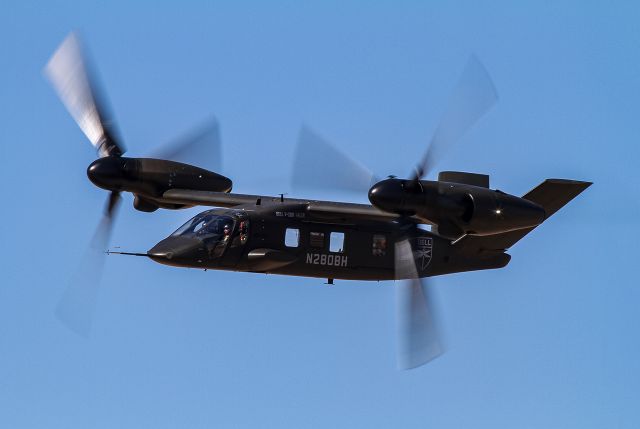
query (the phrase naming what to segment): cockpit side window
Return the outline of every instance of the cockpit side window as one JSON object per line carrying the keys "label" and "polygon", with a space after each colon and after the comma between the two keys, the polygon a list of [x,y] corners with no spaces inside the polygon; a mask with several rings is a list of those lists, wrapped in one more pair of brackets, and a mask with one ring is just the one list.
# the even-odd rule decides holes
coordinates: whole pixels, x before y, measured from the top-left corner
{"label": "cockpit side window", "polygon": [[241,244],[245,244],[246,243],[248,239],[249,229],[249,222],[247,219],[244,219],[240,220],[238,229],[239,231],[239,237]]}

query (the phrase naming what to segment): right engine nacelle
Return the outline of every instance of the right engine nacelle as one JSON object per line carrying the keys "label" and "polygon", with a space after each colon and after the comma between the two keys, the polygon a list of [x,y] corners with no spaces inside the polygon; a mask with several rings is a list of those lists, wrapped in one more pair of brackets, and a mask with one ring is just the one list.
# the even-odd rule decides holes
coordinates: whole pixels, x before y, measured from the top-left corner
{"label": "right engine nacelle", "polygon": [[539,205],[525,199],[483,187],[448,182],[403,180],[394,178],[381,181],[372,187],[368,194],[371,203],[382,210],[403,215],[416,216],[438,227],[438,232],[445,236],[455,238],[465,234],[482,236],[511,231],[536,226],[543,222],[546,216],[544,209]]}
{"label": "right engine nacelle", "polygon": [[542,207],[530,201],[498,191],[486,189],[480,189],[465,193],[463,199],[465,206],[465,210],[459,220],[455,219],[454,223],[470,235],[488,235],[537,226],[544,221],[546,214]]}

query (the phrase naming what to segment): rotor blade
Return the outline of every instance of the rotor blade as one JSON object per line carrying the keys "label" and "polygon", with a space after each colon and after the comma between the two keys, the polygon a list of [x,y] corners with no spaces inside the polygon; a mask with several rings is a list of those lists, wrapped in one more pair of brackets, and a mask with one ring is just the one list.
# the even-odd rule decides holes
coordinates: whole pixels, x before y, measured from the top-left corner
{"label": "rotor blade", "polygon": [[98,88],[95,80],[89,72],[89,63],[84,55],[79,38],[75,33],[71,33],[63,42],[51,58],[45,67],[44,72],[71,115],[92,144],[97,149],[99,156],[121,156],[124,152],[124,147],[116,141],[115,130],[105,104],[100,102]]}
{"label": "rotor blade", "polygon": [[451,95],[448,104],[431,140],[429,146],[415,172],[415,178],[419,179],[430,173],[432,168],[442,157],[446,151],[459,141],[480,118],[489,111],[496,102],[498,97],[495,87],[486,69],[474,54],[468,61],[457,85]]}
{"label": "rotor blade", "polygon": [[351,159],[308,127],[303,125],[299,133],[294,161],[292,180],[293,189],[334,189],[358,192],[365,195],[376,180],[372,172],[359,163]]}
{"label": "rotor blade", "polygon": [[104,215],[97,227],[92,240],[81,261],[80,267],[71,280],[57,305],[55,312],[58,319],[71,330],[84,337],[88,337],[91,329],[93,314],[95,309],[98,292],[106,255],[114,220],[120,197],[119,193],[112,192],[109,197]]}
{"label": "rotor blade", "polygon": [[220,131],[219,123],[215,118],[211,118],[181,137],[153,151],[149,157],[153,158],[171,160],[197,166],[215,172],[219,172],[222,168],[222,155]]}
{"label": "rotor blade", "polygon": [[436,358],[444,352],[444,348],[439,329],[433,297],[429,286],[419,278],[412,249],[408,239],[397,243],[395,248],[396,268],[396,279],[404,279],[396,287],[397,322],[398,338],[398,365],[400,369],[411,369],[422,365]]}

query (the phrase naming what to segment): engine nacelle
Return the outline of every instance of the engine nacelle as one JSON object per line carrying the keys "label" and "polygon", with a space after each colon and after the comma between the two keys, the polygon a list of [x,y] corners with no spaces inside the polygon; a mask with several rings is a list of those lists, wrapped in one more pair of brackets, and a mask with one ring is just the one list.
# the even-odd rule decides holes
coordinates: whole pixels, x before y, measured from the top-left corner
{"label": "engine nacelle", "polygon": [[539,205],[525,199],[487,188],[464,184],[433,181],[415,181],[396,179],[386,179],[374,185],[368,193],[371,203],[382,210],[403,215],[416,216],[432,224],[436,225],[440,234],[449,237],[455,238],[465,234],[482,236],[511,231],[536,226],[543,222],[546,216],[544,209]]}
{"label": "engine nacelle", "polygon": [[485,189],[468,192],[465,197],[466,209],[459,222],[455,222],[465,233],[473,235],[488,235],[537,226],[544,221],[546,214],[542,207],[530,201],[498,191]]}
{"label": "engine nacelle", "polygon": [[[147,158],[131,158],[108,156],[96,160],[88,167],[87,174],[89,178],[96,186],[113,191],[124,191],[136,194],[138,199],[137,205],[140,210],[147,211],[151,210],[154,199],[162,197],[163,193],[170,189],[184,189],[223,192],[229,192],[232,187],[232,181],[226,177],[204,169],[187,164],[173,161]],[[165,206],[157,204],[161,207]]]}

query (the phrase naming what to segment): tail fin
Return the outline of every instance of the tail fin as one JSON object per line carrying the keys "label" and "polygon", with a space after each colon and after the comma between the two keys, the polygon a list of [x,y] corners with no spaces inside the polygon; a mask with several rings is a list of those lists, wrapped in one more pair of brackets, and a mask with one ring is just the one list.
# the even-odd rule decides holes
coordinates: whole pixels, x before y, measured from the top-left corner
{"label": "tail fin", "polygon": [[[547,219],[591,185],[593,183],[579,181],[560,179],[548,179],[522,197],[540,205],[545,209]],[[471,244],[472,247],[476,247],[480,251],[487,251],[506,250],[516,243],[536,227],[532,227],[515,231],[480,237],[467,237],[469,241],[465,240],[465,245]]]}
{"label": "tail fin", "polygon": [[547,218],[552,215],[582,192],[592,184],[592,182],[588,182],[560,179],[547,179],[542,183],[525,195],[524,194],[523,198],[541,205],[545,209]]}

